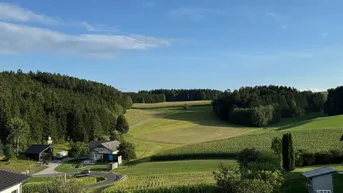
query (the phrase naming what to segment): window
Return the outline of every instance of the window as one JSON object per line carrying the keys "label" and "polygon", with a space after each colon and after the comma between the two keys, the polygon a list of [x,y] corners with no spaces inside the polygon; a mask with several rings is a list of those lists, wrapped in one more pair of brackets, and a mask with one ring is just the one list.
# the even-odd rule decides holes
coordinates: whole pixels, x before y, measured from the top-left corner
{"label": "window", "polygon": [[18,193],[18,190],[15,190],[10,193]]}

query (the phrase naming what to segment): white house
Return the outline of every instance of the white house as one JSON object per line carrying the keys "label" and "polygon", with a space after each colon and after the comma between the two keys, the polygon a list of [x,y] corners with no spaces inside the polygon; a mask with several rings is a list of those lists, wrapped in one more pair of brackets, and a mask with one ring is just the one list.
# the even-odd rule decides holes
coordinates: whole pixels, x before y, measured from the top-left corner
{"label": "white house", "polygon": [[32,177],[30,177],[30,176],[18,173],[0,169],[0,193],[22,193],[22,183]]}
{"label": "white house", "polygon": [[97,161],[101,161],[118,162],[118,164],[121,164],[121,157],[117,155],[119,151],[118,150],[120,143],[119,141],[90,141],[88,146],[89,150],[89,158],[92,160]]}

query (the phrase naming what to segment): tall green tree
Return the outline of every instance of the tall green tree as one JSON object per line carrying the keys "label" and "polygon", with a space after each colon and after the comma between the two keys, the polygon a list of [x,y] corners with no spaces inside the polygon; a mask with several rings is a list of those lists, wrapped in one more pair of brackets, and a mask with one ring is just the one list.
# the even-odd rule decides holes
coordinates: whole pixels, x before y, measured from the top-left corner
{"label": "tall green tree", "polygon": [[19,155],[19,152],[26,148],[26,147],[28,140],[30,137],[29,132],[30,134],[30,128],[28,124],[23,120],[18,117],[16,117],[9,120],[8,127],[10,131],[10,135],[8,136],[7,141],[13,145],[14,149],[16,155]]}
{"label": "tall green tree", "polygon": [[291,133],[287,133],[283,135],[282,140],[282,153],[283,163],[283,167],[285,171],[291,171],[295,169],[295,153],[294,149],[293,142],[292,134]]}
{"label": "tall green tree", "polygon": [[100,119],[98,115],[96,114],[92,116],[91,127],[91,134],[90,139],[93,140],[100,139],[103,135],[103,133]]}
{"label": "tall green tree", "polygon": [[119,146],[118,151],[119,149],[119,155],[121,155],[124,160],[129,161],[136,158],[135,148],[134,144],[124,141],[123,140]]}
{"label": "tall green tree", "polygon": [[117,120],[116,129],[118,131],[122,134],[126,134],[129,130],[129,125],[125,117],[126,116],[120,115]]}

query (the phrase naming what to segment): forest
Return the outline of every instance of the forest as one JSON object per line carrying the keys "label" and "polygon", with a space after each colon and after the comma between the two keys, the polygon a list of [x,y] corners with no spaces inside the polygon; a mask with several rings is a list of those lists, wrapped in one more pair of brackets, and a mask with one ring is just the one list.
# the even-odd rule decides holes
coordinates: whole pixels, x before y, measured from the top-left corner
{"label": "forest", "polygon": [[[25,148],[25,144],[44,143],[49,135],[55,142],[64,141],[70,139],[77,141],[81,141],[88,142],[89,140],[96,139],[104,135],[108,135],[115,129],[116,125],[117,117],[125,113],[127,109],[131,108],[132,104],[131,98],[112,87],[107,85],[95,82],[62,75],[42,72],[30,72],[26,74],[19,70],[16,72],[0,72],[0,139],[5,145],[10,139],[14,135],[21,138],[21,147]],[[21,131],[19,136],[15,130],[18,124],[25,125],[20,128],[26,128],[26,131]]]}
{"label": "forest", "polygon": [[230,122],[236,124],[248,126],[266,126],[271,123],[277,123],[281,118],[285,118],[301,116],[307,113],[314,112],[319,112],[323,110],[325,101],[324,95],[320,93],[314,93],[310,91],[306,91],[300,92],[294,88],[281,86],[258,86],[254,87],[243,87],[237,90],[232,91],[227,91],[219,98],[213,101],[213,109],[217,116],[222,119]]}
{"label": "forest", "polygon": [[153,103],[166,102],[166,98],[164,94],[152,94],[142,93],[126,92],[128,93],[123,93],[131,97],[133,103]]}
{"label": "forest", "polygon": [[[145,91],[143,90],[136,93],[139,96],[150,96],[154,99],[154,96],[159,99],[153,101],[161,102],[180,101],[186,101],[207,100],[213,100],[218,98],[222,93],[222,91],[210,89],[154,89],[156,90]],[[164,97],[157,97],[161,95],[164,95]],[[131,95],[132,99],[133,98],[137,98],[135,97]],[[142,102],[137,102],[140,103]]]}

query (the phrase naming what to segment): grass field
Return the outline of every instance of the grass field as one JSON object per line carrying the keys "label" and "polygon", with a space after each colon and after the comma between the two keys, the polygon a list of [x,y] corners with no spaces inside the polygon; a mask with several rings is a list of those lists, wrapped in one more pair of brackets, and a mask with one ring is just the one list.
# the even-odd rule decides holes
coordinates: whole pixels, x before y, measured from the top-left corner
{"label": "grass field", "polygon": [[136,189],[162,187],[166,187],[178,185],[199,184],[211,184],[215,183],[212,172],[216,170],[221,163],[227,166],[232,167],[238,167],[236,161],[232,160],[193,160],[191,161],[184,161],[162,162],[148,162],[130,166],[126,166],[122,167],[115,171],[115,172],[126,176],[126,180],[120,182],[108,188],[106,188],[104,192],[110,192],[114,190],[123,189]]}
{"label": "grass field", "polygon": [[69,151],[71,148],[71,146],[69,142],[65,142],[67,143],[55,144],[54,143],[53,149],[54,147],[53,152],[55,156],[57,152],[65,151]]}
{"label": "grass field", "polygon": [[[180,107],[157,109],[149,110],[133,109],[128,111],[127,117],[131,127],[129,133],[124,137],[128,140],[136,144],[138,158],[141,158],[153,155],[157,153],[185,145],[230,138],[245,134],[255,129],[253,128],[237,127],[218,119],[212,112],[212,106],[193,106],[186,111]],[[137,119],[141,120],[140,116],[144,117],[141,122],[137,122]]]}
{"label": "grass field", "polygon": [[21,159],[16,159],[18,160],[12,160],[8,162],[3,161],[1,162],[0,163],[0,169],[4,169],[14,171],[21,172],[30,171],[30,173],[35,173],[40,171],[46,168],[47,167],[34,161],[25,160]]}
{"label": "grass field", "polygon": [[199,101],[182,101],[172,102],[154,103],[134,103],[132,108],[135,109],[145,109],[158,108],[175,107],[182,107],[186,104],[190,106],[195,106],[210,105],[212,101],[210,100],[201,100]]}

